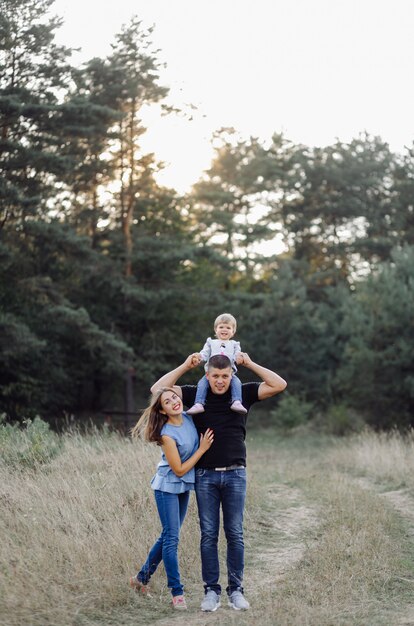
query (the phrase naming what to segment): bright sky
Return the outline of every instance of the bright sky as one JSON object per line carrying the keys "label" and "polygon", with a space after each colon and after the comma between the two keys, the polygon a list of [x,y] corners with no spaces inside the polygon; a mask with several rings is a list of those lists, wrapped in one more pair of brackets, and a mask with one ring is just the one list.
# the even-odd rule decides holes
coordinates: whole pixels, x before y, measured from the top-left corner
{"label": "bright sky", "polygon": [[171,88],[170,100],[180,105],[192,103],[198,107],[193,120],[154,117],[145,121],[150,125],[143,148],[156,152],[158,158],[169,165],[160,181],[184,192],[209,165],[212,154],[210,143],[212,132],[223,126],[233,126],[246,137],[253,135],[269,140],[273,132],[283,131],[288,139],[310,145],[326,145],[338,138],[346,142],[363,131],[382,136],[396,152],[413,143],[414,82],[411,77],[414,64],[414,0],[116,0],[55,0],[54,12],[63,17],[66,23],[58,32],[58,42],[83,49],[74,59],[78,62],[109,53],[114,34],[135,14],[148,26],[154,25],[153,42],[160,51],[160,59],[167,63],[161,83]]}

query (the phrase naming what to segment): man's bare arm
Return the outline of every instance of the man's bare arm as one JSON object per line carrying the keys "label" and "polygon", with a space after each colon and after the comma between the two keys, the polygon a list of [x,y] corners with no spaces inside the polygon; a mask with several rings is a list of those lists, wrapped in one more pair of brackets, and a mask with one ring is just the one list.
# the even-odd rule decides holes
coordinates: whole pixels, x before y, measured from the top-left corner
{"label": "man's bare arm", "polygon": [[241,364],[249,369],[259,376],[263,381],[260,385],[258,391],[258,396],[259,400],[263,400],[279,393],[287,387],[287,382],[276,373],[252,361],[248,354],[241,352],[237,358],[237,364]]}
{"label": "man's bare arm", "polygon": [[180,387],[176,385],[177,380],[184,374],[198,365],[201,361],[199,353],[195,353],[188,356],[186,360],[179,366],[170,372],[162,376],[151,388],[151,393],[155,393],[159,389],[165,387],[173,388],[179,397],[182,398],[182,392]]}

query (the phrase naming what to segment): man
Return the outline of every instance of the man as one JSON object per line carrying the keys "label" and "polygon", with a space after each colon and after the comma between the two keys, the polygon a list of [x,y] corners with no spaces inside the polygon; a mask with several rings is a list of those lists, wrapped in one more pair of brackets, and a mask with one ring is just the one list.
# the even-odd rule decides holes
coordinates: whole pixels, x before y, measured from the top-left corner
{"label": "man", "polygon": [[[214,431],[214,443],[196,465],[196,493],[201,532],[201,558],[205,595],[201,605],[202,611],[214,611],[220,607],[221,587],[219,581],[218,541],[220,521],[220,505],[223,513],[223,523],[227,544],[228,597],[230,606],[237,610],[249,608],[249,602],[245,599],[242,585],[244,565],[243,518],[246,492],[246,449],[245,442],[247,414],[236,413],[230,409],[231,400],[230,387],[232,372],[230,360],[225,355],[217,355],[210,358],[206,375],[210,386],[207,395],[204,413],[194,416],[194,422],[200,435],[209,427]],[[236,364],[246,366],[263,381],[242,384],[242,402],[247,411],[253,403],[272,397],[285,389],[288,383],[277,374],[253,362],[247,353],[240,353]],[[186,406],[192,406],[195,399],[196,385],[177,386],[176,382],[185,373],[200,363],[199,354],[193,354],[181,365],[161,378],[152,388],[152,392],[161,387],[173,387]]]}

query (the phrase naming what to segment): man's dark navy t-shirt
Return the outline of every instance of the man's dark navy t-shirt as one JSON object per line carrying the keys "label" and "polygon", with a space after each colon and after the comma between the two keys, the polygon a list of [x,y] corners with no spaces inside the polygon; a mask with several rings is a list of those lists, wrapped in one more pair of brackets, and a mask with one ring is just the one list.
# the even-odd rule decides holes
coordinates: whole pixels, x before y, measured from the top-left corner
{"label": "man's dark navy t-shirt", "polygon": [[[246,448],[245,443],[247,414],[238,413],[230,409],[231,401],[231,394],[229,389],[225,394],[214,394],[209,388],[205,405],[205,412],[192,416],[199,434],[204,433],[207,428],[211,428],[214,432],[214,441],[210,449],[206,451],[197,464],[197,468],[211,469],[217,467],[227,467],[236,464],[246,466]],[[253,403],[259,401],[258,390],[260,383],[255,382],[242,384],[242,403],[248,411]],[[181,386],[184,406],[189,407],[194,405],[197,387],[192,385]]]}

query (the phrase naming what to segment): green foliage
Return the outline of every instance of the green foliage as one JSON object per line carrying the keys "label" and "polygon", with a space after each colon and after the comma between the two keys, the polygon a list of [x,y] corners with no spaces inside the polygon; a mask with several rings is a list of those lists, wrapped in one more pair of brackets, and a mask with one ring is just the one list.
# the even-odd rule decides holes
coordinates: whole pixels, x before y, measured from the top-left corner
{"label": "green foliage", "polygon": [[111,325],[113,318],[113,300],[120,296],[122,274],[109,270],[108,260],[90,248],[86,240],[61,223],[36,221],[27,225],[23,236],[17,233],[0,247],[0,254],[6,262],[0,265],[0,304],[5,313],[0,315],[0,373],[3,383],[0,398],[1,409],[14,419],[37,414],[57,417],[65,411],[73,412],[89,402],[89,407],[99,406],[99,390],[122,379],[134,359],[133,351]]}
{"label": "green foliage", "polygon": [[255,167],[261,147],[258,141],[252,138],[247,142],[240,139],[234,129],[224,128],[215,134],[214,141],[216,152],[210,168],[202,179],[194,186],[191,200],[192,216],[195,224],[197,240],[210,246],[221,253],[221,261],[223,289],[229,291],[242,274],[254,271],[256,255],[249,253],[249,246],[273,236],[273,231],[267,227],[266,219],[258,218],[255,209],[258,202],[256,191],[257,167]]}
{"label": "green foliage", "polygon": [[2,381],[1,392],[1,402],[2,410],[6,410],[8,414],[14,416],[22,410],[29,416],[36,412],[32,407],[36,407],[41,394],[41,388],[38,384],[38,369],[37,365],[44,352],[46,342],[35,335],[25,323],[11,314],[4,314],[0,312],[0,377]]}
{"label": "green foliage", "polygon": [[62,441],[60,437],[51,431],[49,425],[38,417],[33,420],[23,420],[24,428],[18,424],[4,423],[5,417],[4,415],[0,417],[0,454],[1,462],[16,468],[34,469],[39,466],[49,462],[59,454],[62,446]]}
{"label": "green foliage", "polygon": [[313,421],[312,426],[323,433],[335,436],[345,436],[353,433],[362,431],[366,425],[365,421],[362,418],[355,410],[343,404],[331,405],[325,412],[317,415]]}
{"label": "green foliage", "polygon": [[302,277],[295,275],[295,265],[290,263],[281,263],[275,276],[267,285],[268,292],[254,297],[246,301],[239,315],[240,333],[245,349],[260,362],[280,373],[288,382],[290,392],[320,406],[326,406],[332,402],[332,377],[337,363],[341,360],[342,341],[339,335],[342,311],[341,303],[348,293],[339,287],[319,290],[320,302],[316,302],[310,297],[308,287]]}
{"label": "green foliage", "polygon": [[385,263],[363,283],[359,284],[353,297],[348,303],[343,322],[343,332],[347,337],[343,359],[337,374],[336,385],[350,404],[365,414],[370,424],[381,427],[412,425],[414,410],[414,372],[413,357],[414,335],[414,248],[408,246],[393,252],[392,263]]}
{"label": "green foliage", "polygon": [[396,241],[394,234],[390,229],[390,216],[396,211],[391,203],[392,195],[390,188],[394,158],[387,145],[378,137],[363,135],[347,144],[339,142],[323,148],[311,148],[304,146],[292,146],[280,136],[275,136],[269,148],[261,154],[262,187],[275,195],[272,208],[274,222],[281,222],[285,237],[295,259],[301,262],[304,276],[310,281],[320,287],[351,281],[364,267],[364,261],[374,265],[379,259],[386,259]]}
{"label": "green foliage", "polygon": [[67,61],[72,51],[54,43],[55,32],[62,22],[57,18],[51,18],[48,12],[53,0],[2,0],[0,15],[0,65],[2,69],[0,76],[0,122],[2,130],[0,144],[0,168],[3,220],[14,225],[21,225],[27,218],[47,213],[47,200],[54,195],[53,183],[60,180],[71,164],[61,152],[62,137],[58,120],[59,102],[56,94],[68,87],[71,75],[71,69]]}
{"label": "green foliage", "polygon": [[297,396],[285,392],[281,398],[276,409],[271,412],[271,417],[272,423],[284,432],[288,432],[290,430],[308,423],[311,417],[313,409],[313,405]]}
{"label": "green foliage", "polygon": [[[413,255],[414,229],[414,150],[395,156],[381,139],[364,134],[350,142],[315,148],[294,144],[276,133],[267,144],[253,137],[245,141],[232,129],[222,129],[214,135],[215,155],[210,167],[186,198],[157,184],[155,175],[161,166],[152,154],[142,152],[142,107],[163,102],[169,90],[160,84],[160,62],[150,40],[151,32],[135,17],[117,34],[109,57],[93,59],[76,70],[68,64],[71,52],[53,41],[62,20],[50,17],[51,0],[0,0],[0,202],[0,409],[10,418],[98,413],[105,407],[126,408],[121,399],[135,369],[137,391],[143,398],[155,378],[173,368],[191,352],[200,350],[217,314],[230,310],[238,319],[237,338],[255,361],[275,370],[288,380],[290,394],[283,394],[276,413],[283,429],[308,421],[310,408],[324,417],[324,429],[341,432],[359,426],[350,407],[380,427],[411,424],[414,412],[413,331]],[[258,252],[260,244],[277,236],[285,243],[285,254],[265,257]],[[240,367],[242,379],[251,379],[251,373]],[[195,370],[187,376],[195,383],[200,372]]]}
{"label": "green foliage", "polygon": [[390,228],[395,235],[398,245],[402,246],[405,244],[414,245],[414,207],[413,203],[414,191],[414,144],[411,144],[411,148],[407,148],[405,152],[398,158],[395,168],[393,180],[393,193],[394,197],[393,206],[393,210],[390,221]]}

